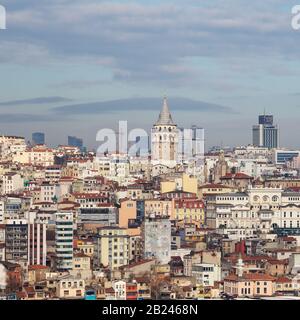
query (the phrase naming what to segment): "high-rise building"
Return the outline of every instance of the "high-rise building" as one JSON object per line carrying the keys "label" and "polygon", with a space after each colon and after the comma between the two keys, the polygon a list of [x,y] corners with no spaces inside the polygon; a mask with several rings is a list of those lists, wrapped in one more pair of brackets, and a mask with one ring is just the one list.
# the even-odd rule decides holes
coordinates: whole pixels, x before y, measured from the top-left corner
{"label": "high-rise building", "polygon": [[273,119],[274,119],[273,115],[259,115],[259,124],[262,125],[273,125]]}
{"label": "high-rise building", "polygon": [[279,131],[278,126],[273,124],[273,116],[271,115],[260,115],[259,118],[259,123],[258,125],[254,125],[252,130],[253,134],[253,145],[259,147],[263,147],[271,149],[274,148],[278,148],[279,144]]}
{"label": "high-rise building", "polygon": [[73,265],[73,212],[59,212],[55,214],[55,244],[57,260],[57,270],[68,270],[72,269]]}
{"label": "high-rise building", "polygon": [[121,266],[129,264],[130,237],[127,232],[127,229],[118,227],[108,226],[106,227],[102,227],[98,229],[96,251],[97,261],[99,265],[109,266],[111,270],[118,268]]}
{"label": "high-rise building", "polygon": [[75,137],[77,136],[68,136],[68,146],[71,146],[80,148],[82,151],[83,145],[83,140],[80,138]]}
{"label": "high-rise building", "polygon": [[184,162],[192,160],[197,162],[198,165],[204,163],[204,154],[205,150],[204,149],[205,145],[204,134],[205,133],[204,129],[193,124],[190,129],[183,128],[179,128],[179,134],[178,155],[180,160]]}
{"label": "high-rise building", "polygon": [[151,148],[152,162],[154,165],[159,164],[172,168],[177,164],[178,152],[178,134],[179,136],[177,125],[173,122],[172,117],[170,113],[166,96],[163,102],[163,106],[157,122],[153,125],[151,132]]}
{"label": "high-rise building", "polygon": [[11,262],[18,262],[18,263],[22,262],[27,264],[28,258],[28,224],[26,219],[10,219],[6,221],[5,232],[5,260]]}
{"label": "high-rise building", "polygon": [[159,217],[151,218],[149,217],[145,219],[143,226],[144,253],[145,258],[148,259],[155,258],[158,262],[162,264],[168,264],[171,258],[171,223],[168,217]]}
{"label": "high-rise building", "polygon": [[28,255],[28,261],[30,265],[46,265],[47,246],[46,239],[46,232],[47,222],[43,221],[34,221],[34,223],[32,223],[28,224],[28,238],[29,242]]}
{"label": "high-rise building", "polygon": [[41,132],[34,132],[36,133],[32,133],[32,144],[35,145],[41,145],[45,144],[45,134]]}

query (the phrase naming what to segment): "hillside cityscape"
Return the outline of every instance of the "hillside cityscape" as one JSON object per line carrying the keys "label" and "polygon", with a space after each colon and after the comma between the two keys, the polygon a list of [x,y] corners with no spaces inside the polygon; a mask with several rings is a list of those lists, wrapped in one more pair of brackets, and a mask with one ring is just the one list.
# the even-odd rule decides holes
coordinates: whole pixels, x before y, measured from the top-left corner
{"label": "hillside cityscape", "polygon": [[300,150],[291,150],[280,145],[280,132],[272,114],[262,114],[252,128],[253,142],[248,145],[232,148],[214,147],[205,152],[205,123],[183,130],[171,114],[172,107],[164,97],[161,111],[151,130],[151,137],[144,136],[138,130],[129,147],[125,148],[122,133],[118,132],[111,145],[106,141],[100,149],[92,151],[85,147],[81,138],[69,136],[67,145],[47,146],[44,132],[33,132],[31,142],[20,136],[0,135],[0,300],[187,300],[300,299]]}

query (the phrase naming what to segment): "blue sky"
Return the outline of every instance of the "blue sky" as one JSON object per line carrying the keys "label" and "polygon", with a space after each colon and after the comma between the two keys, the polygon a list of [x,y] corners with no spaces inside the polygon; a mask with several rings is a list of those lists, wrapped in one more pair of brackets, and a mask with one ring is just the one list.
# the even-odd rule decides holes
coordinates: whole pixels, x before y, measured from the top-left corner
{"label": "blue sky", "polygon": [[104,127],[115,128],[118,120],[128,120],[130,128],[139,127],[149,129],[157,117],[161,106],[159,102],[165,94],[170,98],[170,108],[178,125],[185,126],[196,124],[205,128],[208,145],[224,144],[229,145],[247,144],[251,142],[251,125],[257,122],[257,115],[265,109],[274,116],[281,129],[281,144],[290,147],[300,148],[299,134],[300,102],[299,78],[300,74],[300,32],[291,29],[291,9],[296,1],[282,0],[247,1],[241,0],[153,1],[50,0],[0,0],[7,10],[7,30],[0,30],[0,117],[1,133],[25,135],[28,139],[32,131],[41,130],[45,132],[49,144],[65,143],[68,134],[81,136],[89,147],[96,147],[95,133]]}

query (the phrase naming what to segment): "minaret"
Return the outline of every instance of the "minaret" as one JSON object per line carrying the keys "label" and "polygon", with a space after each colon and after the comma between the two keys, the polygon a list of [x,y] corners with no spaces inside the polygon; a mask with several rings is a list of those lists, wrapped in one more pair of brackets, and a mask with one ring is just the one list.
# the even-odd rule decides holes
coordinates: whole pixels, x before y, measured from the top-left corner
{"label": "minaret", "polygon": [[157,121],[154,125],[151,131],[152,155],[152,164],[154,165],[159,164],[164,165],[170,168],[174,168],[177,164],[178,144],[178,129],[176,124],[174,124],[171,114],[169,110],[167,98],[164,96],[162,109],[160,113],[159,117]]}
{"label": "minaret", "polygon": [[238,276],[238,277],[242,277],[243,275],[244,269],[244,265],[243,260],[241,254],[239,254],[239,257],[237,261],[236,268],[236,272]]}

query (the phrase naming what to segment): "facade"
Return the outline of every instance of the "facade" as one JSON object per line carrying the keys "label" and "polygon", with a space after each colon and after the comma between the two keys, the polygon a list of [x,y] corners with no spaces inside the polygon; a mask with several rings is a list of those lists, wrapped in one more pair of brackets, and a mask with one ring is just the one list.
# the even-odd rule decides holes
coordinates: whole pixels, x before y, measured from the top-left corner
{"label": "facade", "polygon": [[71,270],[73,267],[73,214],[69,212],[57,212],[55,215],[55,249],[57,260],[57,268],[60,270]]}
{"label": "facade", "polygon": [[171,257],[171,224],[169,218],[159,217],[154,218],[145,218],[143,228],[144,250],[144,255],[146,259],[151,259],[155,258],[160,264],[166,264],[170,261]]}
{"label": "facade", "polygon": [[27,220],[23,219],[12,219],[6,221],[5,230],[5,260],[11,262],[17,262],[27,264],[28,260],[28,225]]}
{"label": "facade", "polygon": [[218,265],[213,264],[209,263],[205,263],[197,264],[197,263],[192,265],[192,275],[196,280],[196,284],[203,287],[213,287],[215,282],[220,281],[221,279],[221,267]]}
{"label": "facade", "polygon": [[129,258],[130,238],[128,234],[126,229],[117,227],[103,227],[98,229],[97,241],[96,248],[96,253],[97,261],[98,265],[109,266],[111,270],[115,269],[128,264],[129,262]]}
{"label": "facade", "polygon": [[28,226],[28,237],[29,241],[28,254],[28,263],[31,265],[46,265],[47,245],[46,238],[47,226],[47,222],[37,221],[33,222],[35,223],[29,223]]}
{"label": "facade", "polygon": [[61,299],[81,299],[84,297],[85,289],[85,281],[81,279],[79,279],[72,277],[68,277],[62,279],[57,282],[56,291],[57,297]]}
{"label": "facade", "polygon": [[298,158],[300,155],[300,151],[293,150],[289,150],[277,149],[275,150],[274,151],[274,156],[273,160],[276,165],[283,165],[287,163],[288,162],[293,161],[294,158]]}
{"label": "facade", "polygon": [[243,276],[239,277],[236,275],[230,275],[224,279],[224,292],[229,295],[239,297],[269,297],[274,295],[275,291],[275,278],[265,274],[243,274]]}
{"label": "facade", "polygon": [[24,181],[22,177],[19,173],[14,172],[10,172],[3,175],[2,190],[2,194],[11,194],[15,192],[16,191],[21,190],[24,186]]}
{"label": "facade", "polygon": [[172,219],[173,218],[177,220],[182,220],[186,222],[191,223],[195,221],[199,222],[200,224],[204,224],[205,220],[204,209],[204,203],[200,200],[196,198],[194,199],[174,199],[174,210],[172,215]]}
{"label": "facade", "polygon": [[79,218],[79,222],[81,223],[94,224],[99,224],[103,225],[112,226],[116,225],[118,218],[118,213],[117,208],[116,208],[111,204],[99,204],[94,206],[90,205],[90,207],[88,207],[80,208]]}

